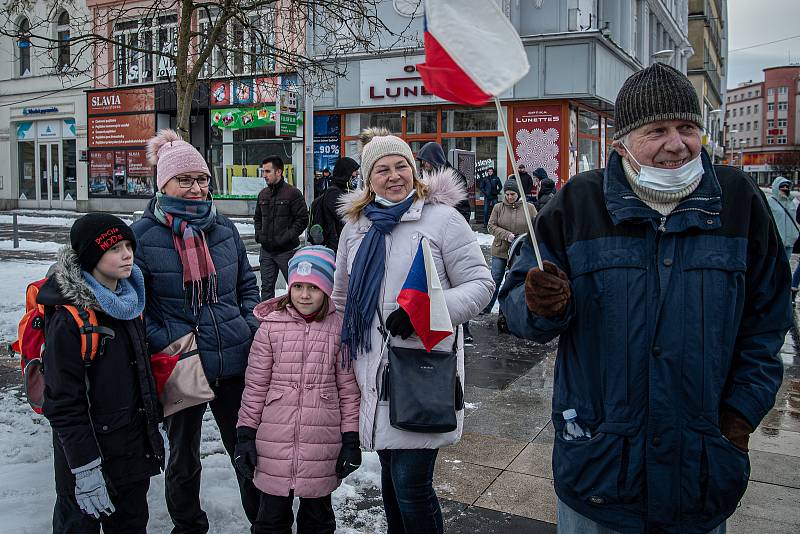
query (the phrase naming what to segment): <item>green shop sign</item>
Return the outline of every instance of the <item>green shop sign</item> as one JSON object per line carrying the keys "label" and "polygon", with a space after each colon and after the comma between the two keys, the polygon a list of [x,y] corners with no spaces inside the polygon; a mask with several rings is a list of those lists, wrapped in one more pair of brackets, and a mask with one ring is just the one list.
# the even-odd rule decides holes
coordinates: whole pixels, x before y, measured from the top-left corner
{"label": "green shop sign", "polygon": [[[212,125],[222,129],[241,129],[261,127],[275,124],[277,113],[274,104],[259,107],[247,108],[235,108],[215,109],[210,112]],[[297,126],[303,124],[302,112],[297,112],[295,116],[287,116],[283,114],[279,128],[278,135],[295,135]]]}

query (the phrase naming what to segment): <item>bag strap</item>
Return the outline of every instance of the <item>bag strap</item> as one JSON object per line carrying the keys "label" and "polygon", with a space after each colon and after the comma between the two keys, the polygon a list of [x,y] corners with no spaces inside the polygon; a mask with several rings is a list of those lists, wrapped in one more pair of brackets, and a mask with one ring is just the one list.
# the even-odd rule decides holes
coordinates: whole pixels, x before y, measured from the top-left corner
{"label": "bag strap", "polygon": [[798,232],[800,232],[800,228],[790,213],[785,207],[784,205],[776,199],[775,198],[775,202],[777,202],[787,215],[789,219],[793,224]]}
{"label": "bag strap", "polygon": [[97,319],[95,311],[91,309],[78,308],[72,305],[63,305],[62,307],[69,312],[78,326],[78,330],[81,335],[81,352],[83,361],[85,366],[89,366],[96,356],[101,355],[105,348],[105,343],[110,339],[114,339],[115,333],[111,328],[100,326]]}

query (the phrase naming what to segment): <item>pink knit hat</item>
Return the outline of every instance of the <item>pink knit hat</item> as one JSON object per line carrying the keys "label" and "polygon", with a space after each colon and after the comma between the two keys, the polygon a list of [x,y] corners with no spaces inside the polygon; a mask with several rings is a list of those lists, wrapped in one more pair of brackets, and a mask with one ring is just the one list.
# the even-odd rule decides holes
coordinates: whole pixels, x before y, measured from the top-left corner
{"label": "pink knit hat", "polygon": [[148,159],[151,164],[157,166],[157,186],[160,191],[168,181],[174,177],[183,174],[194,172],[201,172],[210,176],[210,172],[202,155],[189,143],[180,139],[177,133],[170,129],[163,129],[148,141],[147,152]]}
{"label": "pink knit hat", "polygon": [[314,285],[330,297],[333,288],[335,265],[335,254],[330,248],[319,245],[300,248],[288,263],[288,287],[291,288],[294,283],[306,283]]}

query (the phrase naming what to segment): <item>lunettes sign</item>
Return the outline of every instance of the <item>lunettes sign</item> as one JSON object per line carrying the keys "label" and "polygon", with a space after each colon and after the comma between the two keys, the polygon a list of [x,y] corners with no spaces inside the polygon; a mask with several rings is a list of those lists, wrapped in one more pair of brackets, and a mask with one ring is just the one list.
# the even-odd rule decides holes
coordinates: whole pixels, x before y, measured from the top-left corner
{"label": "lunettes sign", "polygon": [[416,70],[416,64],[424,61],[424,56],[415,56],[411,57],[399,57],[360,61],[360,104],[367,106],[391,106],[397,104],[424,103],[441,102],[442,100],[427,91],[419,74]]}

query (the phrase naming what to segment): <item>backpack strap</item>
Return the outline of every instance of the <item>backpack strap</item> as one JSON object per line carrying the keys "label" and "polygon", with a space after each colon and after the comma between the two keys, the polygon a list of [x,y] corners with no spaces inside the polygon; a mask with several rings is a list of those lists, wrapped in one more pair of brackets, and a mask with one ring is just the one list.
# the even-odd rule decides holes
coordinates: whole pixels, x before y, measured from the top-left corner
{"label": "backpack strap", "polygon": [[96,356],[101,355],[104,351],[106,340],[115,338],[115,332],[110,328],[99,325],[97,319],[95,311],[91,309],[78,308],[72,305],[63,305],[62,307],[67,310],[76,322],[81,338],[81,352],[83,361],[85,366],[89,366]]}

